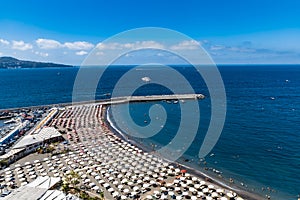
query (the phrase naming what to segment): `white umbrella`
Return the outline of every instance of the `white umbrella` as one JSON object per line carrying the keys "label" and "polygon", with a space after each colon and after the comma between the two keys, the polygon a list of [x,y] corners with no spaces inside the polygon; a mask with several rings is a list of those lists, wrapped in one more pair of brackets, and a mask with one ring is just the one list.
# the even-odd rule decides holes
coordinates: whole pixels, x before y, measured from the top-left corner
{"label": "white umbrella", "polygon": [[122,191],[126,194],[129,193],[129,189],[125,188],[127,189],[125,189]]}
{"label": "white umbrella", "polygon": [[12,171],[6,171],[6,175],[12,174]]}
{"label": "white umbrella", "polygon": [[125,186],[122,185],[118,185],[118,189],[122,190],[121,189]]}
{"label": "white umbrella", "polygon": [[195,192],[195,188],[191,187],[189,189],[190,192]]}
{"label": "white umbrella", "polygon": [[119,196],[119,193],[115,191],[115,193],[114,191],[112,195],[115,199],[115,197]]}
{"label": "white umbrella", "polygon": [[188,192],[183,192],[182,195],[184,196],[188,196]]}
{"label": "white umbrella", "polygon": [[27,180],[24,178],[20,178],[19,181],[21,182],[25,182]]}
{"label": "white umbrella", "polygon": [[95,190],[99,190],[100,189],[99,186],[95,186],[91,189]]}
{"label": "white umbrella", "polygon": [[20,174],[19,173],[18,178],[21,178],[25,176],[24,174]]}
{"label": "white umbrella", "polygon": [[31,174],[30,179],[34,179],[38,176],[35,175],[32,175]]}
{"label": "white umbrella", "polygon": [[133,187],[134,192],[135,191],[138,191],[140,189],[138,188],[140,187],[137,186]]}
{"label": "white umbrella", "polygon": [[88,185],[91,187],[94,187],[96,184],[92,182]]}
{"label": "white umbrella", "polygon": [[22,166],[20,164],[16,164],[15,166],[16,168]]}
{"label": "white umbrella", "polygon": [[209,189],[207,188],[205,188],[201,191],[204,193],[209,193]]}

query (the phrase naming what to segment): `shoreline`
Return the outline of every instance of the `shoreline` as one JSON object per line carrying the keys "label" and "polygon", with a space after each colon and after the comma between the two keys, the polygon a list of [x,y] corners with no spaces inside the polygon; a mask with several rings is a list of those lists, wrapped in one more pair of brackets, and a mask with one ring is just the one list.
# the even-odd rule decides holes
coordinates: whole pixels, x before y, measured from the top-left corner
{"label": "shoreline", "polygon": [[265,199],[267,198],[256,193],[250,193],[252,192],[246,190],[238,185],[234,185],[234,187],[232,187],[227,184],[226,183],[199,170],[188,166],[178,162],[172,162],[164,158],[163,158],[158,154],[153,153],[153,151],[144,145],[140,144],[140,143],[125,136],[125,133],[121,132],[114,124],[108,115],[109,107],[110,106],[105,106],[103,110],[102,109],[102,114],[104,122],[110,131],[121,139],[126,141],[127,142],[140,148],[144,151],[155,155],[167,162],[182,169],[186,169],[191,175],[194,175],[210,183],[214,184],[218,186],[232,191],[237,193],[240,196],[245,199],[254,200],[261,199]]}

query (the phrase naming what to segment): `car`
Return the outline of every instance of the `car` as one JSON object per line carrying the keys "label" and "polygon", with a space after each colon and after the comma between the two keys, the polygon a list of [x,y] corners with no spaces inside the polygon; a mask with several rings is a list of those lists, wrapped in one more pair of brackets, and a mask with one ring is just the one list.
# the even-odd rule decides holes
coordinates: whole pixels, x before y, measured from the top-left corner
{"label": "car", "polygon": [[8,190],[6,191],[4,191],[0,196],[1,197],[6,197],[7,196],[12,192]]}
{"label": "car", "polygon": [[69,144],[68,140],[64,140],[66,141],[62,142],[62,144]]}

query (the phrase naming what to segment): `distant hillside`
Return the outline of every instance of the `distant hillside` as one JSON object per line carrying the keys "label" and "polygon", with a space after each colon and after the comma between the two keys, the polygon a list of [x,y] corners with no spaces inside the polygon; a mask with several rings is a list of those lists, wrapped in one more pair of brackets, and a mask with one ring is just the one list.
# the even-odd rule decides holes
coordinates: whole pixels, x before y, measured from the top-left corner
{"label": "distant hillside", "polygon": [[74,67],[70,65],[59,64],[51,63],[38,62],[30,61],[28,61],[18,60],[18,59],[11,57],[0,57],[0,69],[3,68],[37,68],[54,67]]}

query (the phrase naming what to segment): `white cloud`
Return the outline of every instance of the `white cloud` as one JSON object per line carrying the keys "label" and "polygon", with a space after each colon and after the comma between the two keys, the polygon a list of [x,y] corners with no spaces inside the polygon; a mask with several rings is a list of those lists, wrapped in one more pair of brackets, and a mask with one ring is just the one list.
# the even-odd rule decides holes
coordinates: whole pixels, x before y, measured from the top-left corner
{"label": "white cloud", "polygon": [[104,52],[100,51],[95,54],[101,56],[104,55]]}
{"label": "white cloud", "polygon": [[191,50],[198,49],[200,44],[200,42],[193,40],[187,40],[183,41],[177,44],[170,47],[171,50]]}
{"label": "white cloud", "polygon": [[218,50],[222,50],[226,48],[225,46],[221,45],[212,45],[210,48],[210,50],[214,51]]}
{"label": "white cloud", "polygon": [[12,49],[20,50],[23,51],[28,50],[33,48],[33,47],[30,43],[26,43],[23,41],[22,40],[18,41],[13,40],[12,43]]}
{"label": "white cloud", "polygon": [[0,52],[0,56],[4,55],[2,54],[4,53]]}
{"label": "white cloud", "polygon": [[45,39],[39,38],[41,39],[37,39],[36,42],[37,46],[42,49],[54,49],[61,48],[63,45],[59,42],[55,40],[49,39]]}
{"label": "white cloud", "polygon": [[68,42],[64,43],[64,47],[65,47],[71,50],[88,50],[94,47],[95,46],[91,43],[83,41],[78,41],[76,42]]}
{"label": "white cloud", "polygon": [[80,52],[76,52],[75,54],[81,56],[88,54],[88,52],[84,51],[78,51]]}
{"label": "white cloud", "polygon": [[48,53],[40,52],[36,51],[35,54],[40,56],[43,57],[48,57],[50,55]]}
{"label": "white cloud", "polygon": [[9,45],[11,43],[8,41],[0,38],[0,44]]}
{"label": "white cloud", "polygon": [[135,44],[135,48],[155,48],[160,49],[164,48],[164,45],[161,44],[155,41],[144,41],[140,42],[136,42]]}
{"label": "white cloud", "polygon": [[115,50],[130,49],[134,49],[149,48],[153,48],[160,49],[164,48],[164,45],[158,42],[154,41],[136,41],[138,42],[130,43],[120,43],[114,42],[116,43],[98,43],[96,47],[100,50]]}

